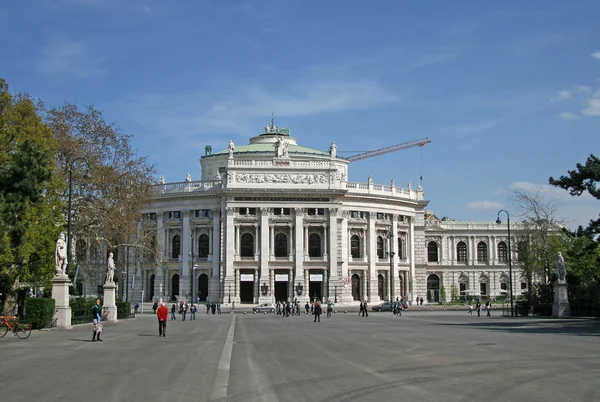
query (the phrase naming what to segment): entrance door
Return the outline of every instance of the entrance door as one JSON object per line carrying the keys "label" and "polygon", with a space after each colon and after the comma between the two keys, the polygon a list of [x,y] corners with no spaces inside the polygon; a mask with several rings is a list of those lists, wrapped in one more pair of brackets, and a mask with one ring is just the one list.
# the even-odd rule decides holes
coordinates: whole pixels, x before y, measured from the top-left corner
{"label": "entrance door", "polygon": [[200,301],[206,301],[208,296],[208,275],[204,274],[201,274],[198,279],[198,296],[200,297]]}
{"label": "entrance door", "polygon": [[438,276],[434,274],[430,274],[427,279],[427,296],[428,302],[439,302],[439,298],[440,280]]}
{"label": "entrance door", "polygon": [[320,273],[309,273],[309,291],[308,295],[313,302],[315,299],[322,301],[323,299],[323,272],[316,271]]}
{"label": "entrance door", "polygon": [[153,301],[155,289],[154,290],[155,282],[155,276],[154,274],[150,276],[148,292],[150,301]]}
{"label": "entrance door", "polygon": [[172,301],[176,301],[178,296],[179,296],[179,275],[175,273],[172,277],[171,284],[171,299]]}
{"label": "entrance door", "polygon": [[250,303],[248,304],[254,303],[254,274],[240,274],[240,295],[239,293],[241,303]]}
{"label": "entrance door", "polygon": [[360,276],[357,274],[353,274],[352,277],[352,294],[353,300],[357,301],[361,301],[361,283]]}
{"label": "entrance door", "polygon": [[286,301],[290,298],[289,291],[289,272],[277,273],[277,270],[275,273],[275,284],[274,295],[276,301]]}

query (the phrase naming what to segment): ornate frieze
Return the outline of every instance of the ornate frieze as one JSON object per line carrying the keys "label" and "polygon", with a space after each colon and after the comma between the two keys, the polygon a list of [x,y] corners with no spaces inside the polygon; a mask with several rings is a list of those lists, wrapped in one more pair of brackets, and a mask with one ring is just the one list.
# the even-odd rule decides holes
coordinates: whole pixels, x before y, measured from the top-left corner
{"label": "ornate frieze", "polygon": [[328,184],[328,179],[326,175],[322,174],[282,174],[260,173],[239,173],[235,175],[236,182],[241,183],[253,184],[272,183],[306,184]]}

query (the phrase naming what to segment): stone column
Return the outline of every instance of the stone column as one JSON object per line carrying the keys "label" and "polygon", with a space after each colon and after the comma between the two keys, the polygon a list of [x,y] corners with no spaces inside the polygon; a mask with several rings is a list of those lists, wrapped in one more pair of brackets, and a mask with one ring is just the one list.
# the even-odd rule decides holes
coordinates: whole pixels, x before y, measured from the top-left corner
{"label": "stone column", "polygon": [[55,311],[53,317],[56,322],[57,327],[65,329],[72,329],[71,322],[72,312],[69,303],[69,290],[70,282],[69,277],[65,274],[55,276],[51,281],[52,283],[52,297],[55,301]]}
{"label": "stone column", "polygon": [[102,320],[109,322],[117,322],[117,309],[115,299],[116,286],[113,282],[104,284],[104,300],[102,308]]}
{"label": "stone column", "polygon": [[190,279],[190,267],[189,265],[191,249],[191,238],[190,215],[190,211],[182,211],[183,226],[181,244],[182,242],[182,260],[179,293],[180,293],[179,297],[189,301],[189,294],[191,290]]}
{"label": "stone column", "polygon": [[[329,232],[328,230],[329,237],[328,241],[329,245],[329,260],[330,277],[328,283],[328,294],[329,298],[333,303],[335,296],[335,288],[340,289],[342,286],[338,273],[338,255],[337,251],[338,249],[337,245],[338,225],[338,208],[331,208],[329,211]],[[338,293],[338,302],[340,301]]]}
{"label": "stone column", "polygon": [[256,272],[256,278],[258,298],[257,303],[266,303],[271,301],[272,299],[268,294],[273,292],[273,289],[269,288],[269,292],[263,297],[260,287],[262,281],[268,283],[269,277],[269,262],[271,253],[270,249],[272,245],[269,244],[269,240],[272,235],[272,231],[269,225],[270,212],[269,208],[261,208],[261,227],[261,245],[260,268],[260,282],[259,279],[259,271]]}
{"label": "stone column", "polygon": [[[304,256],[303,250],[304,246],[304,228],[303,224],[304,212],[302,208],[295,208],[295,224],[294,229],[296,241],[295,244],[295,261],[294,266],[296,277],[296,281],[302,283],[304,280],[304,272],[303,268]],[[303,295],[304,296],[307,289],[303,289]],[[295,287],[295,283],[293,286]]]}
{"label": "stone column", "polygon": [[376,214],[375,212],[369,212],[368,229],[368,234],[367,238],[368,244],[368,275],[370,282],[367,290],[368,302],[373,302],[378,300],[377,294],[377,278],[376,273],[377,251],[376,230],[375,226]]}
{"label": "stone column", "polygon": [[[220,232],[215,233],[217,239],[222,239],[224,246],[225,262],[224,260],[223,278],[220,277],[220,262],[213,262],[213,274],[212,279],[217,285],[217,292],[211,296],[210,301],[217,301],[221,296],[221,285],[224,285],[227,290],[230,285],[236,286],[237,284],[233,283],[234,263],[234,240],[235,232],[234,228],[235,220],[236,208],[230,207],[226,207],[226,217],[223,230],[225,231],[222,236]],[[215,228],[216,223],[213,217],[213,228]],[[221,243],[221,240],[219,240],[219,247]],[[221,249],[217,248],[217,252]]]}
{"label": "stone column", "polygon": [[[157,244],[159,248],[159,255],[162,257],[161,260],[165,260],[167,257],[166,236],[166,232],[163,223],[163,216],[162,212],[157,212]],[[162,286],[164,275],[162,266],[159,262],[156,267],[156,273],[153,292],[154,296],[157,300],[162,297]],[[153,299],[148,301],[153,302]]]}

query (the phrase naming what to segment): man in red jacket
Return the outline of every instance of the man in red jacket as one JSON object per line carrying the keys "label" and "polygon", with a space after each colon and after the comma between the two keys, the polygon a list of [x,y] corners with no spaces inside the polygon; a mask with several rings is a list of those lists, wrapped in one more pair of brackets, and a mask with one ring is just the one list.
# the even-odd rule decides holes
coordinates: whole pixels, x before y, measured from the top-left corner
{"label": "man in red jacket", "polygon": [[166,336],[166,331],[167,319],[169,312],[168,308],[163,304],[165,303],[161,303],[160,307],[157,310],[157,314],[159,326],[159,336],[167,337]]}

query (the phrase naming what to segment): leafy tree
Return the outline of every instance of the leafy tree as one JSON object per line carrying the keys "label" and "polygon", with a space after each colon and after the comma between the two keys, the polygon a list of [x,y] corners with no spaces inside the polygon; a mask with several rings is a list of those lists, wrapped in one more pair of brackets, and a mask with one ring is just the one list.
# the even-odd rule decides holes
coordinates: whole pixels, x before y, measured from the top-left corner
{"label": "leafy tree", "polygon": [[[569,191],[572,196],[579,196],[586,191],[596,199],[600,199],[600,159],[592,154],[586,161],[585,166],[579,163],[576,165],[577,169],[568,171],[568,176],[561,176],[559,179],[549,178],[549,184]],[[583,235],[594,237],[600,234],[600,218],[595,220],[591,220],[588,226],[585,230],[580,227],[579,232]]]}
{"label": "leafy tree", "polygon": [[[118,250],[127,246],[143,248],[151,241],[144,236],[135,236],[143,205],[150,200],[155,171],[146,158],[137,155],[131,144],[131,136],[125,134],[113,123],[106,122],[101,112],[91,106],[80,108],[73,104],[67,104],[47,110],[45,120],[53,132],[54,138],[57,144],[56,163],[58,175],[68,184],[70,167],[77,158],[84,158],[88,163],[77,162],[73,165],[72,174],[73,185],[72,210],[72,239],[84,239],[89,243],[100,243],[103,253],[114,252],[116,262],[125,262],[125,252],[118,256]],[[101,281],[107,255],[103,254],[100,258],[101,265],[90,265],[78,264],[89,278]],[[75,242],[72,242],[70,261],[74,261]],[[88,170],[92,178],[87,182],[84,177]],[[69,195],[65,191],[64,200]]]}
{"label": "leafy tree", "polygon": [[54,167],[52,155],[54,144],[51,130],[43,123],[39,111],[39,107],[29,96],[20,94],[14,96],[9,93],[6,81],[0,78],[0,184],[0,263],[0,292],[3,298],[18,286],[18,282],[37,283],[45,283],[53,274],[54,254],[54,245],[62,226],[59,195],[60,183],[53,175]]}

